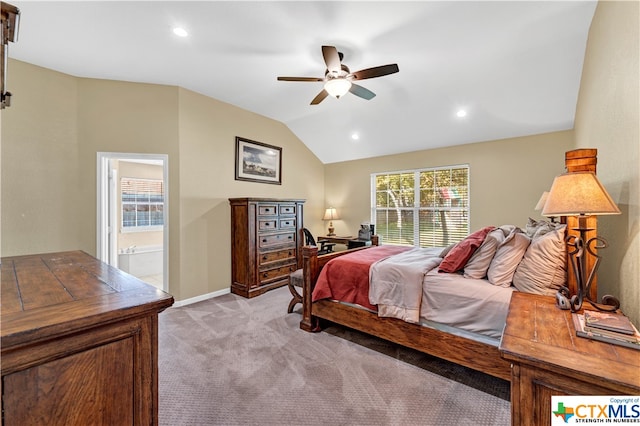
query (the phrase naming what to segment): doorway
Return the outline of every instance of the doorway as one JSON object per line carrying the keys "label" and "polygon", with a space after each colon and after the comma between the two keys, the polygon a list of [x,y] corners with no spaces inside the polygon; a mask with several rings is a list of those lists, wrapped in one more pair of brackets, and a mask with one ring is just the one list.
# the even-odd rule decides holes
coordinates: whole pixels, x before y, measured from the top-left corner
{"label": "doorway", "polygon": [[163,290],[168,292],[168,213],[169,205],[168,182],[168,156],[164,154],[145,154],[97,152],[97,256],[100,260],[135,276]]}

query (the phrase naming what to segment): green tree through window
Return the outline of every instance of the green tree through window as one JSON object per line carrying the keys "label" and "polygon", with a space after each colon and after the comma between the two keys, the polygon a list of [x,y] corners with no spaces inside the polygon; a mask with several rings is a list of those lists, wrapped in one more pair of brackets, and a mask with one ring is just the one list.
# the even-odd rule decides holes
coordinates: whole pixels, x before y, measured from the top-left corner
{"label": "green tree through window", "polygon": [[425,247],[441,247],[461,240],[469,234],[469,165],[372,174],[372,202],[372,219],[376,226],[376,233],[381,236],[384,243]]}

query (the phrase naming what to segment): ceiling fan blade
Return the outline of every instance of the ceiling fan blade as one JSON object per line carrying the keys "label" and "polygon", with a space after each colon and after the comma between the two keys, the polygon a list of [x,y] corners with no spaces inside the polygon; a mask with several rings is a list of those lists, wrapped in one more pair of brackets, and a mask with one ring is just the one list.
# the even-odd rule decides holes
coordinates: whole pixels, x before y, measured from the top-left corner
{"label": "ceiling fan blade", "polygon": [[329,72],[333,72],[337,73],[341,71],[341,63],[340,56],[337,50],[334,46],[322,46],[322,51],[325,63]]}
{"label": "ceiling fan blade", "polygon": [[311,102],[310,105],[316,105],[323,101],[328,95],[328,93],[327,91],[323,89]]}
{"label": "ceiling fan blade", "polygon": [[308,77],[277,77],[278,82],[279,81],[294,81],[309,82],[313,82],[324,81],[324,78]]}
{"label": "ceiling fan blade", "polygon": [[373,78],[383,76],[390,74],[399,72],[398,64],[387,64],[389,65],[380,66],[361,70],[353,73],[353,79],[358,80]]}
{"label": "ceiling fan blade", "polygon": [[376,94],[369,90],[359,85],[355,84],[352,83],[351,87],[349,90],[351,93],[364,99],[369,100],[376,96]]}

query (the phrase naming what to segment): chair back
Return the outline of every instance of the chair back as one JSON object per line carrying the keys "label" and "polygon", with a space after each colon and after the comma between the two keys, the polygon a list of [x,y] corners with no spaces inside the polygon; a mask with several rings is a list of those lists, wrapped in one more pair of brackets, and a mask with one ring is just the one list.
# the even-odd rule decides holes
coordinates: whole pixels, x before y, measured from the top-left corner
{"label": "chair back", "polygon": [[303,232],[305,236],[306,245],[311,246],[316,246],[316,242],[312,234],[307,228],[303,228]]}

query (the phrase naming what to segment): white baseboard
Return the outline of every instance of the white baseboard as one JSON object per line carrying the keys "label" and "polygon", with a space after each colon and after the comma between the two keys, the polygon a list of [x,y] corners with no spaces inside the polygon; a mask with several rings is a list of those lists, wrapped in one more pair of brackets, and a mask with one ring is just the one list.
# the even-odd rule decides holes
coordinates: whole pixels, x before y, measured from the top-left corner
{"label": "white baseboard", "polygon": [[180,307],[188,305],[213,298],[221,296],[230,293],[230,288],[225,289],[206,294],[187,299],[183,300],[177,301],[173,304],[173,307]]}

